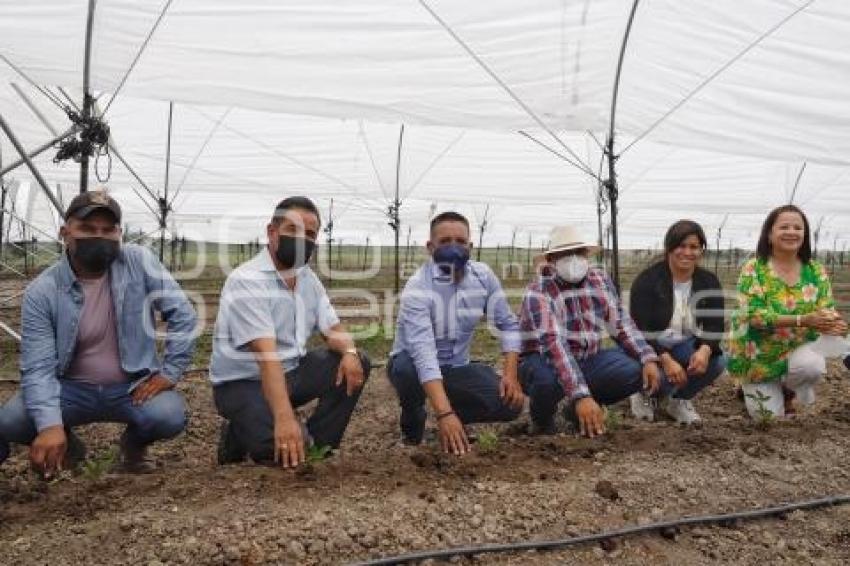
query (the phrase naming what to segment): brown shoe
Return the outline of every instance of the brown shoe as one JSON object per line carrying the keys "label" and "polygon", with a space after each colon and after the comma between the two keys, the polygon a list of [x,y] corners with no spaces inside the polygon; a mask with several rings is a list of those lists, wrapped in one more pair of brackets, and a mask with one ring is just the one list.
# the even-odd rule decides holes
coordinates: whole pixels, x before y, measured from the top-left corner
{"label": "brown shoe", "polygon": [[154,466],[146,460],[146,446],[137,444],[131,440],[126,432],[122,434],[120,441],[120,456],[119,469],[125,473],[138,474],[150,473],[154,470]]}
{"label": "brown shoe", "polygon": [[78,436],[68,429],[66,429],[66,451],[63,463],[63,468],[67,470],[74,470],[86,460],[87,454],[87,449],[84,443],[80,440]]}

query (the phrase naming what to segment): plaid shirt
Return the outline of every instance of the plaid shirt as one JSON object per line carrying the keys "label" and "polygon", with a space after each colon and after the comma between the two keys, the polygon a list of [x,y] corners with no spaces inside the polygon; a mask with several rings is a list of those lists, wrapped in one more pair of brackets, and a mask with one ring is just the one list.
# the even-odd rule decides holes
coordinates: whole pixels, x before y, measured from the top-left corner
{"label": "plaid shirt", "polygon": [[523,352],[543,354],[557,374],[567,397],[572,400],[591,395],[585,379],[576,361],[586,359],[598,353],[605,334],[610,335],[630,355],[644,364],[658,359],[655,352],[647,343],[629,315],[623,308],[613,283],[602,269],[591,267],[586,278],[578,285],[572,285],[556,275],[552,275],[553,268],[546,266],[542,275],[527,286],[521,309],[520,323],[523,334]]}

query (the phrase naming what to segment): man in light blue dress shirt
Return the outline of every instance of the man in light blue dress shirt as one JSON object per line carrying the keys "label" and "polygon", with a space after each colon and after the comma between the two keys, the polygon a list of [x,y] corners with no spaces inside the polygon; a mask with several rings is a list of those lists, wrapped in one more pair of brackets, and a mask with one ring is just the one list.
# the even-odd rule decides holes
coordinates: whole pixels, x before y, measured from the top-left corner
{"label": "man in light blue dress shirt", "polygon": [[[279,203],[267,228],[268,247],[229,275],[222,290],[215,328],[210,373],[216,407],[226,420],[219,440],[218,461],[223,464],[241,461],[248,457],[257,462],[276,462],[285,467],[294,467],[306,462],[306,452],[310,445],[338,448],[370,370],[369,358],[357,350],[351,336],[342,326],[319,279],[307,264],[314,250],[320,227],[319,213],[314,203],[305,197],[290,197]],[[304,428],[293,409],[317,399],[318,403]],[[327,347],[307,351],[306,342],[314,332],[322,333]]]}
{"label": "man in light blue dress shirt", "polygon": [[[464,216],[454,212],[445,212],[433,218],[427,248],[431,257],[409,280],[402,294],[396,336],[388,366],[388,376],[398,395],[401,407],[400,424],[404,443],[413,445],[421,443],[426,420],[425,399],[429,399],[437,423],[440,442],[446,452],[462,454],[470,450],[464,424],[478,422],[510,421],[518,416],[525,400],[517,376],[518,353],[521,347],[518,320],[510,308],[497,277],[486,264],[468,260],[471,248],[469,222]],[[489,365],[469,362],[469,351],[476,326],[485,317],[499,332],[505,361],[501,378]]]}

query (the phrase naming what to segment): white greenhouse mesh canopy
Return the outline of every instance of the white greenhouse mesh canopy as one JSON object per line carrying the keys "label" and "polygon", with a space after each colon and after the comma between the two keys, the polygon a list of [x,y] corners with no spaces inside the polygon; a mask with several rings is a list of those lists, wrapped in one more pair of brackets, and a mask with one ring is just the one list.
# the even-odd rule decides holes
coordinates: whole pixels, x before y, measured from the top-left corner
{"label": "white greenhouse mesh canopy", "polygon": [[[600,150],[609,133],[619,54],[634,3],[623,0],[356,1],[101,0],[94,2],[89,89],[98,99],[94,114],[105,113],[115,148],[152,192],[153,197],[113,154],[108,185],[124,207],[131,229],[156,230],[155,197],[164,196],[169,103],[174,103],[169,176],[170,230],[186,237],[219,241],[245,241],[261,235],[273,205],[286,195],[312,196],[326,214],[334,200],[335,238],[345,243],[391,243],[386,213],[398,183],[402,232],[421,244],[432,212],[451,208],[467,214],[474,225],[489,219],[484,244],[541,245],[553,223],[578,223],[589,237],[596,238],[598,179],[609,175]],[[621,246],[655,247],[669,224],[683,216],[700,221],[711,235],[723,224],[723,246],[752,247],[767,210],[793,199],[821,229],[822,248],[845,248],[846,191],[850,149],[850,3],[838,1],[648,0],[638,2],[624,54],[614,126]],[[0,1],[0,113],[26,149],[34,149],[71,127],[61,107],[83,100],[88,0]],[[55,234],[56,218],[28,170],[22,166],[5,176],[17,183],[16,204],[38,228]],[[54,165],[52,148],[33,159],[50,186],[66,203],[79,189],[79,166],[71,161]],[[19,158],[6,136],[0,135],[3,165]],[[107,158],[99,159],[97,168],[105,175]],[[98,185],[93,166],[90,186]]]}

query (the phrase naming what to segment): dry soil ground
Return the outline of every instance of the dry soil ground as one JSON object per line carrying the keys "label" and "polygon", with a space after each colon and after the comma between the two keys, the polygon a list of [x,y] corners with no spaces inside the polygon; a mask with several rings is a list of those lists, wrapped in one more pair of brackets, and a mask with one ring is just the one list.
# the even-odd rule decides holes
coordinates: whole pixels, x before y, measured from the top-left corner
{"label": "dry soil ground", "polygon": [[[819,391],[819,399],[812,412],[763,430],[745,419],[731,383],[719,383],[698,400],[706,424],[698,429],[681,429],[669,422],[639,423],[624,415],[616,429],[601,439],[585,440],[566,433],[551,437],[528,437],[519,425],[500,426],[497,450],[458,458],[440,456],[431,445],[415,449],[398,446],[397,408],[382,369],[374,371],[339,454],[300,473],[247,465],[216,466],[214,446],[219,423],[204,374],[192,374],[181,386],[191,408],[191,426],[178,440],[156,446],[151,454],[160,470],[148,476],[98,474],[96,469],[45,485],[29,473],[23,448],[0,469],[0,545],[3,564],[252,564],[269,563],[338,564],[414,550],[467,544],[554,538],[679,516],[733,510],[850,491],[847,451],[850,446],[850,384],[846,370],[835,365]],[[649,535],[559,552],[492,555],[475,559],[494,564],[624,563],[629,564],[787,563],[846,564],[850,559],[850,506],[794,513],[782,518],[711,527],[686,528],[673,539]],[[105,460],[119,433],[112,424],[84,428],[82,436],[98,459]],[[614,487],[600,495],[595,488],[605,479]],[[0,400],[14,391],[9,384],[0,389]]]}
{"label": "dry soil ground", "polygon": [[[580,439],[568,432],[550,438],[525,435],[526,414],[515,424],[495,427],[499,441],[494,451],[457,458],[439,455],[433,444],[413,449],[398,445],[398,409],[382,368],[378,366],[368,383],[340,453],[297,473],[247,464],[219,467],[214,462],[219,423],[204,372],[193,372],[180,386],[190,404],[190,427],[177,440],[155,446],[151,454],[159,469],[152,475],[134,476],[106,472],[120,430],[114,425],[90,426],[81,431],[92,456],[84,471],[47,484],[35,478],[28,468],[25,449],[19,447],[0,471],[0,564],[321,564],[339,564],[424,549],[473,544],[557,538],[688,515],[731,511],[832,494],[850,494],[850,372],[833,362],[812,411],[763,429],[746,418],[732,382],[721,381],[696,400],[705,423],[701,428],[682,429],[669,422],[637,423],[618,406],[612,432],[597,440]],[[725,563],[850,564],[850,506],[788,514],[782,518],[685,529],[671,538],[651,534],[556,552],[489,555],[475,558],[487,564],[710,564]],[[0,377],[15,375],[15,344],[5,341]],[[365,344],[376,361],[384,358],[387,345],[380,338]],[[477,340],[472,354],[491,358],[487,340]],[[203,367],[209,346],[208,335],[200,343],[196,364]],[[221,282],[196,282],[195,289],[213,294]],[[17,385],[0,382],[0,402],[12,395]],[[6,308],[2,319],[17,327],[17,308]],[[0,282],[5,295],[20,287]],[[214,316],[214,304],[208,313],[208,330]],[[846,288],[840,304],[847,311]]]}

